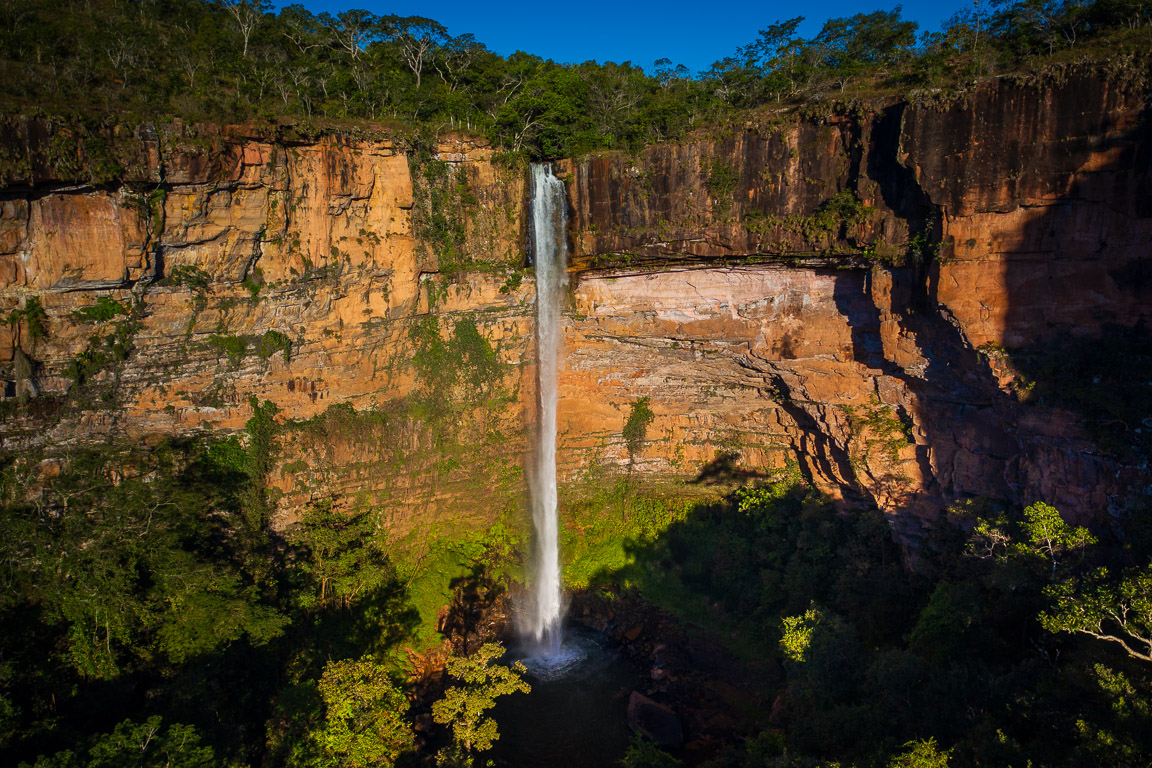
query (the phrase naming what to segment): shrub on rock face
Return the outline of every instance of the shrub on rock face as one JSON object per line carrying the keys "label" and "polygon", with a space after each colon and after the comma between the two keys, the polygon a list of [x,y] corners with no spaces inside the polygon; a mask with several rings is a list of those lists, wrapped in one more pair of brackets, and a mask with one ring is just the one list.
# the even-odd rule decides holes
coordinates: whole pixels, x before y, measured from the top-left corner
{"label": "shrub on rock face", "polygon": [[911,742],[905,745],[905,751],[889,762],[889,768],[948,768],[950,750],[940,751],[934,739],[930,739],[921,741]]}
{"label": "shrub on rock face", "polygon": [[643,737],[639,736],[632,741],[619,764],[626,768],[679,768],[683,763],[664,751],[655,743]]}

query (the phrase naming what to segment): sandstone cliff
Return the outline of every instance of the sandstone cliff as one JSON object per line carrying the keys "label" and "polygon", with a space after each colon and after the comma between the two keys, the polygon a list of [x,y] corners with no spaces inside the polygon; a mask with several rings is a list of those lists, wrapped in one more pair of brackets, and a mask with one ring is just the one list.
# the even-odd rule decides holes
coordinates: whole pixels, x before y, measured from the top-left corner
{"label": "sandstone cliff", "polygon": [[[1085,520],[1131,501],[1140,455],[1100,449],[1078,414],[1034,397],[1009,351],[1146,326],[1150,295],[1148,243],[1152,241],[1152,151],[1142,92],[1102,76],[1081,73],[1041,85],[991,81],[949,105],[900,103],[815,117],[766,116],[721,135],[559,163],[569,183],[573,282],[560,395],[561,468],[570,482],[603,469],[705,487],[762,477],[795,458],[812,481],[846,502],[878,503],[909,541],[952,499],[983,495],[1023,502],[1042,498]],[[474,142],[453,138],[428,152],[407,152],[387,137],[290,137],[239,127],[216,130],[179,125],[108,134],[104,151],[117,172],[104,180],[88,143],[69,153],[51,127],[29,122],[4,128],[11,156],[0,206],[0,293],[9,321],[1,341],[9,403],[1,429],[4,449],[50,458],[62,446],[240,429],[255,399],[272,401],[296,426],[282,437],[283,457],[273,479],[285,520],[312,497],[382,505],[399,533],[465,518],[480,523],[521,504],[521,470],[533,409],[532,283],[522,275],[525,205],[524,172]],[[631,456],[620,432],[633,403],[645,395],[656,417],[639,452]]]}

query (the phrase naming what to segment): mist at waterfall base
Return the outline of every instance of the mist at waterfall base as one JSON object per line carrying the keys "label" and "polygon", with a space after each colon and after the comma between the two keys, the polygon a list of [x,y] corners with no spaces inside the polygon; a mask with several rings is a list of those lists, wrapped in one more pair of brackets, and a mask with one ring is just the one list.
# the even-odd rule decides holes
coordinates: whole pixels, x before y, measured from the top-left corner
{"label": "mist at waterfall base", "polygon": [[567,200],[564,183],[553,174],[550,164],[534,164],[531,168],[532,200],[532,254],[535,270],[537,298],[537,359],[538,405],[537,438],[531,478],[532,513],[535,539],[527,632],[534,644],[533,658],[542,663],[550,661],[561,666],[567,665],[562,635],[563,599],[561,586],[558,539],[558,498],[556,474],[556,429],[558,369],[563,339],[561,308],[567,279],[566,262]]}

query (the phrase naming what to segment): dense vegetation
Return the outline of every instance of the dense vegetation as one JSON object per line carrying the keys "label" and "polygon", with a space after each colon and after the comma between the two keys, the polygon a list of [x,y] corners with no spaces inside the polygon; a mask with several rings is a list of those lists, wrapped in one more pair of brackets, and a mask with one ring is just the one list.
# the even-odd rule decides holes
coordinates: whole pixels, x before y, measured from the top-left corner
{"label": "dense vegetation", "polygon": [[[0,761],[45,767],[254,765],[343,766],[391,765],[404,755],[415,758],[416,737],[408,711],[416,683],[405,685],[427,642],[418,634],[420,590],[437,589],[432,615],[452,591],[478,592],[475,578],[429,587],[419,574],[402,575],[393,561],[395,546],[383,534],[379,509],[363,506],[337,513],[328,499],[318,500],[288,532],[272,531],[266,478],[284,430],[315,428],[278,422],[273,404],[254,404],[255,414],[241,438],[167,441],[157,447],[71,452],[51,479],[41,477],[36,464],[8,454],[0,471],[3,586],[0,605]],[[449,677],[457,679],[436,717],[448,730],[442,740],[446,765],[470,764],[472,751],[489,747],[497,728],[484,714],[497,696],[527,688],[512,671],[488,666],[503,650],[490,643],[475,655],[449,659]],[[483,542],[469,549],[473,561],[496,562]],[[498,588],[487,574],[484,589]],[[424,698],[438,695],[435,683]]]}
{"label": "dense vegetation", "polygon": [[[986,500],[971,500],[949,509],[949,523],[924,542],[913,571],[891,539],[887,523],[878,511],[846,516],[794,474],[709,504],[656,503],[619,488],[613,498],[594,501],[600,516],[572,509],[585,530],[568,545],[604,567],[586,579],[611,595],[632,590],[725,642],[740,659],[740,673],[761,696],[761,707],[734,711],[752,729],[770,727],[708,763],[709,768],[766,768],[854,766],[1144,766],[1152,750],[1152,579],[1146,510],[1137,510],[1100,538],[1065,522],[1054,508],[1041,502],[1013,512]],[[637,747],[625,764],[636,768],[677,765],[668,756]],[[599,539],[607,527],[626,553],[624,559],[605,552]]]}
{"label": "dense vegetation", "polygon": [[[498,725],[485,715],[498,695],[525,689],[515,671],[494,665],[499,647],[464,643],[474,653],[447,659],[453,685],[430,697],[417,658],[403,650],[417,644],[413,580],[400,578],[374,508],[340,512],[318,502],[288,532],[272,532],[264,480],[275,451],[276,409],[265,403],[248,425],[246,440],[167,442],[154,449],[75,454],[47,484],[35,479],[26,464],[9,458],[3,472],[4,601],[0,608],[0,755],[41,768],[128,765],[399,765],[429,761],[436,745],[417,746],[412,701],[442,725],[438,765],[471,765],[476,750],[489,747]],[[955,506],[910,570],[877,511],[846,516],[793,473],[711,503],[647,498],[625,477],[593,498],[566,504],[566,555],[580,563],[568,571],[573,584],[608,595],[634,592],[724,642],[742,665],[762,706],[735,713],[755,736],[715,757],[712,768],[751,766],[1141,766],[1152,751],[1152,576],[1148,566],[1152,542],[1142,509],[1098,536],[1068,524],[1043,502],[1013,512],[981,499]],[[490,577],[507,565],[507,549],[474,548],[468,572],[456,580],[458,622],[503,589]],[[625,762],[630,766],[677,765],[670,756],[638,743]]]}
{"label": "dense vegetation", "polygon": [[524,52],[500,57],[471,35],[451,36],[442,24],[427,18],[376,14],[362,9],[316,14],[295,3],[275,12],[265,0],[6,0],[0,4],[0,98],[13,109],[141,118],[179,117],[206,121],[356,119],[482,132],[499,145],[540,157],[568,156],[597,148],[629,148],[678,136],[693,127],[715,122],[728,112],[768,103],[784,104],[963,86],[978,77],[1037,64],[1036,59],[1083,51],[1119,60],[1149,48],[1150,0],[997,0],[990,7],[982,1],[954,16],[940,32],[923,32],[897,8],[829,20],[813,39],[797,36],[800,17],[768,25],[754,40],[700,74],[662,58],[649,73],[629,63],[558,64]]}

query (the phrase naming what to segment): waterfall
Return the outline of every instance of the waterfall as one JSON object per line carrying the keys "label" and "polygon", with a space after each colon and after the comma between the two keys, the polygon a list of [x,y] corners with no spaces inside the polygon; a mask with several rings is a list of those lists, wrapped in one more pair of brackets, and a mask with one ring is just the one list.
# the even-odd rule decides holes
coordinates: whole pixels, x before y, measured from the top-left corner
{"label": "waterfall", "polygon": [[561,645],[562,600],[558,540],[556,461],[557,376],[563,337],[561,309],[567,277],[566,265],[567,201],[564,183],[554,176],[550,164],[533,164],[531,169],[533,230],[532,240],[537,292],[537,334],[538,432],[532,481],[532,507],[536,541],[530,630],[540,652],[550,655],[558,652]]}

